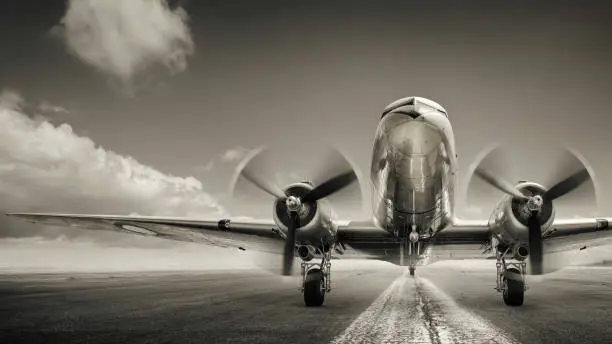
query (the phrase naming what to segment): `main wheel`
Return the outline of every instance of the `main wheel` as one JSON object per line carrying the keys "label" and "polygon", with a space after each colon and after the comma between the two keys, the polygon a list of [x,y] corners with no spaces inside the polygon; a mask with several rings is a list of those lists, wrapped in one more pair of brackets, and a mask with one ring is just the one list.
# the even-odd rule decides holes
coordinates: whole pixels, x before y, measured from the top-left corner
{"label": "main wheel", "polygon": [[322,305],[324,301],[325,293],[325,288],[323,272],[319,269],[313,269],[308,271],[304,284],[304,301],[307,307],[317,307]]}
{"label": "main wheel", "polygon": [[[510,279],[506,277],[503,278],[504,284],[503,299],[506,305],[513,306],[521,306],[524,301],[524,283],[521,277],[521,280]],[[511,268],[506,270],[509,273],[518,274],[516,275],[521,276],[520,271],[515,268]]]}

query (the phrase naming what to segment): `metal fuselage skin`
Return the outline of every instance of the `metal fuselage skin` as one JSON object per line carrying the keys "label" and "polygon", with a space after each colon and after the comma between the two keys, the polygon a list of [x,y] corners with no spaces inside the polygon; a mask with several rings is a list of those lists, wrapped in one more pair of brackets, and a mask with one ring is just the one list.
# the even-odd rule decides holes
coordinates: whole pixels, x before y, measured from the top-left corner
{"label": "metal fuselage skin", "polygon": [[453,131],[445,110],[438,104],[428,99],[417,97],[402,98],[386,107],[378,126],[374,141],[371,168],[372,205],[373,219],[376,225],[401,238],[407,237],[414,230],[421,236],[429,236],[449,226],[452,220],[454,197],[454,185],[457,161]]}

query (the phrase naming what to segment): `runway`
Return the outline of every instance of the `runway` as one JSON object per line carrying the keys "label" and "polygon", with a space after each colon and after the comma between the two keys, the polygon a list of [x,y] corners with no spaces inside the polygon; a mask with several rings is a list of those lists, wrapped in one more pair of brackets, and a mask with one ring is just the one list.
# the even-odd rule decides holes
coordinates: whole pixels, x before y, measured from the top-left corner
{"label": "runway", "polygon": [[495,284],[494,270],[463,270],[455,266],[431,266],[417,270],[417,278],[404,275],[397,269],[334,272],[333,292],[328,295],[322,308],[305,308],[295,279],[286,280],[261,272],[257,273],[241,271],[221,272],[81,274],[0,274],[0,343],[9,343],[289,343],[559,343],[612,342],[612,268],[572,268],[542,277],[532,277],[523,307],[507,307],[493,288]]}

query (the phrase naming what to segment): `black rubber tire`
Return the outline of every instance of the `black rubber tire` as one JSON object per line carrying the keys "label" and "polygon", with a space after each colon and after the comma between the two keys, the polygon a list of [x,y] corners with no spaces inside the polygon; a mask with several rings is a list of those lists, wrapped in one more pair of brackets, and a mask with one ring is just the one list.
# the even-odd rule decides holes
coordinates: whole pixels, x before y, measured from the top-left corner
{"label": "black rubber tire", "polygon": [[409,268],[409,272],[410,276],[414,276],[415,274],[415,268]]}
{"label": "black rubber tire", "polygon": [[307,307],[318,307],[322,305],[324,301],[325,294],[324,283],[324,277],[322,271],[318,269],[313,269],[308,271],[304,285],[304,302]]}
{"label": "black rubber tire", "polygon": [[[511,306],[519,306],[523,305],[524,299],[524,282],[511,279],[504,278],[505,287],[503,294],[503,299],[506,305]],[[507,269],[507,272],[515,273],[520,275],[520,271],[515,268]]]}

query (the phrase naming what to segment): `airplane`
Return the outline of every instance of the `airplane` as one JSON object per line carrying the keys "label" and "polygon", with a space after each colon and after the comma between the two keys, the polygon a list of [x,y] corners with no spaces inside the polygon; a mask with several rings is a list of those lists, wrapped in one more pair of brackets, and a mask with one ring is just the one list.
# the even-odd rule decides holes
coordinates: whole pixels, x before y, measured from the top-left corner
{"label": "airplane", "polygon": [[348,256],[351,251],[358,257],[381,260],[408,267],[410,275],[414,276],[417,264],[428,264],[432,247],[478,247],[480,259],[487,253],[494,253],[497,270],[496,290],[501,293],[504,303],[509,306],[522,306],[527,288],[526,276],[543,274],[543,251],[570,250],[576,242],[582,249],[585,244],[600,245],[603,239],[612,237],[611,218],[587,218],[555,219],[554,200],[571,192],[591,178],[586,166],[550,187],[524,180],[515,185],[480,165],[472,172],[484,181],[505,193],[488,220],[461,220],[454,215],[454,190],[458,159],[452,127],[447,112],[440,104],[422,97],[406,97],[390,103],[382,112],[374,139],[370,175],[372,202],[372,220],[340,223],[327,198],[357,180],[355,169],[351,168],[317,185],[310,181],[300,181],[281,188],[253,163],[264,152],[263,148],[254,150],[240,162],[233,180],[241,176],[274,197],[272,218],[248,220],[216,219],[209,220],[169,217],[38,213],[6,213],[30,222],[119,232],[278,254],[282,254],[282,275],[291,275],[295,256],[301,259],[301,290],[306,306],[322,306],[326,293],[331,292],[331,260]]}

